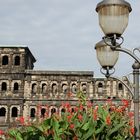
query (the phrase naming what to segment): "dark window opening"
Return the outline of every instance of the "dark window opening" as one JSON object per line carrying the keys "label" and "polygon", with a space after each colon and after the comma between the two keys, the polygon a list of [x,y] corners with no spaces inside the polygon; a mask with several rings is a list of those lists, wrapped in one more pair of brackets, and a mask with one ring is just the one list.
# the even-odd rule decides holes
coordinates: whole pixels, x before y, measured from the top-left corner
{"label": "dark window opening", "polygon": [[103,85],[104,84],[100,83],[98,85],[98,93],[102,93],[103,91]]}
{"label": "dark window opening", "polygon": [[16,91],[20,88],[19,87],[18,83],[14,83],[14,91]]}
{"label": "dark window opening", "polygon": [[72,93],[76,93],[77,92],[77,88],[76,84],[72,84]]}
{"label": "dark window opening", "polygon": [[82,90],[85,94],[87,90],[86,84],[82,84]]}
{"label": "dark window opening", "polygon": [[41,117],[45,117],[46,110],[47,109],[43,108],[41,110]]}
{"label": "dark window opening", "polygon": [[91,102],[92,103],[93,103],[93,99],[89,101]]}
{"label": "dark window opening", "polygon": [[6,55],[2,57],[2,65],[8,65],[8,55],[7,57]]}
{"label": "dark window opening", "polygon": [[51,110],[51,114],[52,116],[55,112],[56,114],[56,109],[54,108],[52,108]]}
{"label": "dark window opening", "polygon": [[31,108],[30,117],[33,118],[35,117],[35,111],[36,113],[35,108]]}
{"label": "dark window opening", "polygon": [[61,113],[65,113],[66,110],[63,108],[61,109]]}
{"label": "dark window opening", "polygon": [[6,109],[3,107],[1,108],[0,109],[0,117],[5,117],[6,113]]}
{"label": "dark window opening", "polygon": [[20,66],[20,57],[18,56],[16,56],[14,61],[14,65],[18,66],[19,64]]}
{"label": "dark window opening", "polygon": [[86,110],[87,109],[83,108],[83,112],[86,112]]}
{"label": "dark window opening", "polygon": [[34,82],[34,84],[32,84],[32,92],[34,95],[37,91],[37,86]]}
{"label": "dark window opening", "polygon": [[68,89],[66,84],[63,84],[62,87],[62,91],[65,95],[68,91]]}
{"label": "dark window opening", "polygon": [[123,85],[120,83],[119,82],[118,88],[119,90],[123,90]]}
{"label": "dark window opening", "polygon": [[113,99],[116,99],[116,97],[113,97]]}
{"label": "dark window opening", "polygon": [[44,84],[42,84],[42,93],[46,93],[47,91],[47,86],[44,82]]}
{"label": "dark window opening", "polygon": [[17,117],[18,115],[18,110],[15,106],[14,108],[13,106],[12,111],[11,117]]}
{"label": "dark window opening", "polygon": [[1,89],[2,91],[6,91],[7,89],[7,84],[8,83],[4,82],[3,81]]}
{"label": "dark window opening", "polygon": [[72,113],[75,112],[74,108],[71,108],[71,111]]}
{"label": "dark window opening", "polygon": [[52,84],[52,93],[57,93],[57,85],[56,84]]}
{"label": "dark window opening", "polygon": [[103,86],[102,82],[101,84],[100,82],[98,85],[99,88],[102,88]]}

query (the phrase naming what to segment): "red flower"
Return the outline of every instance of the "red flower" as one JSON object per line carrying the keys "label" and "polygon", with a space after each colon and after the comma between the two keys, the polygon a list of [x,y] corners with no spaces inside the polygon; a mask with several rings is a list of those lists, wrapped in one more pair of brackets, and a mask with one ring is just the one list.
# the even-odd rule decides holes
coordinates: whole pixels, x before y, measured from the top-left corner
{"label": "red flower", "polygon": [[19,120],[20,123],[23,124],[24,124],[24,117],[20,117]]}
{"label": "red flower", "polygon": [[2,130],[0,130],[0,135],[4,135],[4,131]]}
{"label": "red flower", "polygon": [[124,99],[123,98],[122,102],[125,107],[128,107],[129,103],[128,100]]}
{"label": "red flower", "polygon": [[129,112],[128,114],[131,119],[134,115],[134,112]]}
{"label": "red flower", "polygon": [[71,120],[72,116],[70,115],[67,116],[68,122],[72,121]]}
{"label": "red flower", "polygon": [[107,125],[111,125],[111,119],[109,114],[106,118],[106,123]]}
{"label": "red flower", "polygon": [[70,129],[73,129],[74,128],[74,124],[70,124]]}
{"label": "red flower", "polygon": [[129,122],[130,127],[131,126],[135,125],[134,124],[134,123],[131,119]]}
{"label": "red flower", "polygon": [[133,136],[135,132],[134,128],[131,128],[130,131]]}
{"label": "red flower", "polygon": [[122,113],[123,111],[123,110],[119,108],[115,110],[117,111],[115,112]]}
{"label": "red flower", "polygon": [[78,121],[82,121],[83,118],[81,114],[80,114],[76,117],[80,120]]}
{"label": "red flower", "polygon": [[110,106],[110,111],[115,111],[116,107],[114,106]]}
{"label": "red flower", "polygon": [[68,102],[65,103],[65,108],[67,108],[67,109],[71,107],[70,103]]}
{"label": "red flower", "polygon": [[94,104],[90,102],[92,101],[88,101],[87,104],[87,108],[91,108],[93,105]]}
{"label": "red flower", "polygon": [[83,105],[81,103],[79,108],[81,112],[82,110],[83,112]]}
{"label": "red flower", "polygon": [[97,118],[97,113],[93,113],[93,118],[96,122]]}
{"label": "red flower", "polygon": [[78,112],[79,108],[78,110],[78,107],[75,107],[74,110],[76,112]]}

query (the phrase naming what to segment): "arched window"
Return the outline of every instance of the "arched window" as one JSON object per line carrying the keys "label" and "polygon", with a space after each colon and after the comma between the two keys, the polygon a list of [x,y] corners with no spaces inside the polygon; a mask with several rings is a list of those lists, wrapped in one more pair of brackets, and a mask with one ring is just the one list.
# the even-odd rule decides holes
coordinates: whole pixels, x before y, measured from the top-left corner
{"label": "arched window", "polygon": [[56,114],[56,109],[54,108],[52,108],[51,110],[51,114],[52,116],[55,112]]}
{"label": "arched window", "polygon": [[68,91],[68,86],[65,84],[63,84],[62,87],[62,91],[65,95]]}
{"label": "arched window", "polygon": [[103,85],[100,81],[98,84],[98,93],[102,93],[103,91]]}
{"label": "arched window", "polygon": [[12,110],[11,117],[17,117],[18,115],[18,111],[17,107],[13,107]]}
{"label": "arched window", "polygon": [[54,82],[54,84],[52,84],[52,93],[57,93],[57,86]]}
{"label": "arched window", "polygon": [[37,87],[36,83],[33,83],[32,86],[32,92],[34,95],[37,91]]}
{"label": "arched window", "polygon": [[75,112],[74,108],[71,108],[71,112],[74,113]]}
{"label": "arched window", "polygon": [[6,82],[2,82],[1,90],[4,91],[8,90],[7,89],[7,83]]}
{"label": "arched window", "polygon": [[87,92],[87,88],[86,84],[82,84],[82,92],[85,93]]}
{"label": "arched window", "polygon": [[47,109],[43,108],[41,110],[41,117],[45,118],[43,117],[45,117],[46,110]]}
{"label": "arched window", "polygon": [[0,109],[0,117],[5,117],[6,113],[6,109],[3,107],[1,108]]}
{"label": "arched window", "polygon": [[20,56],[15,56],[14,63],[14,65],[18,66],[19,64],[20,66]]}
{"label": "arched window", "polygon": [[83,112],[86,112],[86,110],[87,109],[83,108]]}
{"label": "arched window", "polygon": [[120,82],[118,85],[118,89],[121,90],[123,90],[123,86]]}
{"label": "arched window", "polygon": [[6,55],[2,57],[2,65],[8,65],[8,60],[9,62],[8,57],[7,55]]}
{"label": "arched window", "polygon": [[14,91],[15,91],[19,90],[19,86],[17,82],[15,83],[14,84]]}
{"label": "arched window", "polygon": [[77,88],[76,84],[72,84],[72,93],[76,93],[77,92]]}
{"label": "arched window", "polygon": [[35,112],[36,114],[35,108],[31,108],[30,115],[31,118],[34,118],[35,116]]}
{"label": "arched window", "polygon": [[63,108],[61,110],[61,115],[63,112],[64,114],[66,110]]}
{"label": "arched window", "polygon": [[42,93],[46,93],[47,91],[47,86],[44,82],[42,85]]}

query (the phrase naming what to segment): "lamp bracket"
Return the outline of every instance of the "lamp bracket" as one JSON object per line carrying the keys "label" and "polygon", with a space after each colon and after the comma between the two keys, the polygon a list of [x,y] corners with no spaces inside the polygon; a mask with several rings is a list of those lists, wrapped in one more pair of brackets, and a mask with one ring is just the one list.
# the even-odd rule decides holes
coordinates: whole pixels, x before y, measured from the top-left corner
{"label": "lamp bracket", "polygon": [[101,68],[100,71],[103,75],[105,75],[106,78],[109,78],[111,74],[112,75],[115,71],[115,68],[114,67],[111,69],[108,67],[104,68]]}
{"label": "lamp bracket", "polygon": [[140,47],[135,48],[133,50],[133,54],[136,55],[137,55],[136,52],[139,52],[140,54]]}
{"label": "lamp bracket", "polygon": [[123,42],[124,42],[124,38],[121,36],[118,37],[116,34],[111,35],[113,36],[104,36],[103,38],[103,42],[104,40],[105,44],[111,47],[111,49],[115,50],[116,48],[120,47]]}

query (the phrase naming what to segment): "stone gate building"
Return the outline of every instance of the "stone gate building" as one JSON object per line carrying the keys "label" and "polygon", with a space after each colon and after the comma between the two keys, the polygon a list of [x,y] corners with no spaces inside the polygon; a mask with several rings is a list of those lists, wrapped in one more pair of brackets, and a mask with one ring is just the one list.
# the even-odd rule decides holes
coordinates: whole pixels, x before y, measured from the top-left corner
{"label": "stone gate building", "polygon": [[[123,84],[118,81],[112,80],[107,80],[103,78],[95,78],[93,71],[51,71],[33,70],[36,60],[31,52],[28,47],[18,46],[0,46],[0,127],[9,127],[14,124],[17,117],[21,116],[34,118],[36,114],[38,104],[42,106],[40,113],[41,116],[44,116],[45,112],[49,110],[49,115],[55,112],[60,113],[64,110],[61,105],[62,100],[64,102],[69,101],[74,106],[77,101],[76,95],[78,91],[82,91],[90,100],[94,102],[94,104],[98,104],[104,102],[108,98],[113,98],[116,102],[123,98],[130,99],[129,93],[127,89],[123,85]],[[126,84],[129,84],[129,81],[127,79],[123,79]],[[48,106],[48,110],[46,110],[46,105]],[[70,93],[73,96],[69,96]]]}

